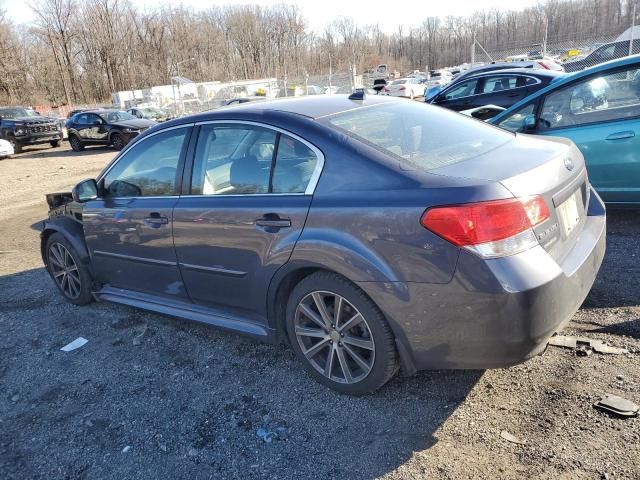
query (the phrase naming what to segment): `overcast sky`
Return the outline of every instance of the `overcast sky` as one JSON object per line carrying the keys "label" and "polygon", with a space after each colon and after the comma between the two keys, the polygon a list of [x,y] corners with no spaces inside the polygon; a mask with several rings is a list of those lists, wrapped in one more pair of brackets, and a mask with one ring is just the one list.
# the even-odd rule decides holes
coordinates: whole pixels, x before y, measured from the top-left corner
{"label": "overcast sky", "polygon": [[[294,3],[299,5],[312,30],[321,31],[326,25],[339,16],[353,17],[359,24],[379,24],[385,32],[395,31],[399,25],[410,26],[419,25],[426,16],[468,15],[478,10],[496,8],[503,10],[520,9],[536,4],[537,0],[441,0],[436,1],[416,0],[402,0],[398,1],[388,0],[312,0],[302,1],[270,0],[251,1],[239,0],[232,1],[216,0],[184,0],[180,1],[170,0],[132,0],[142,10],[153,9],[159,4],[181,4],[198,9],[205,8],[212,5],[249,4],[271,5],[286,3]],[[34,18],[30,8],[20,0],[0,0],[0,4],[5,8],[10,18],[17,23],[29,23]]]}

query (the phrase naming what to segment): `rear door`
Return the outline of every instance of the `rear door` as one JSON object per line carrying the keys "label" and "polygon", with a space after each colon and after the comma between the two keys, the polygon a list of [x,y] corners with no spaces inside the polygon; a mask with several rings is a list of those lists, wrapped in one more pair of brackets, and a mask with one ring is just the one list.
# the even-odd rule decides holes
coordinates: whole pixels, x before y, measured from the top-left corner
{"label": "rear door", "polygon": [[174,211],[174,239],[179,266],[190,297],[195,303],[220,308],[234,314],[251,318],[253,313],[264,319],[267,289],[273,275],[289,258],[304,226],[317,179],[323,164],[322,154],[317,148],[300,138],[270,126],[241,122],[211,122],[200,125],[191,174],[191,194],[180,197]]}
{"label": "rear door", "polygon": [[625,203],[640,202],[640,69],[637,66],[590,76],[547,94],[542,100],[536,133],[570,138],[579,147],[585,158],[591,182],[606,203],[616,202]]}
{"label": "rear door", "polygon": [[520,75],[496,74],[496,75],[485,77],[482,82],[479,93],[474,99],[474,106],[469,108],[479,107],[486,105],[495,105],[507,108],[518,102],[527,96],[527,92],[526,77]]}

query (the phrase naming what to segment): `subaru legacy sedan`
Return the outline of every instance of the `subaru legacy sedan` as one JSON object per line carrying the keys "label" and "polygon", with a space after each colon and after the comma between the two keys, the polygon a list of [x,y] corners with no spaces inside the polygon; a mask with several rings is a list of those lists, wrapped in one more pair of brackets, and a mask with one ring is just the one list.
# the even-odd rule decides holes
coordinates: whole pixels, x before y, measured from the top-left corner
{"label": "subaru legacy sedan", "polygon": [[287,341],[309,373],[321,383],[343,393],[362,394],[377,390],[399,371],[406,375],[421,369],[493,368],[514,365],[544,351],[550,336],[565,325],[580,306],[593,283],[605,252],[605,208],[589,183],[582,155],[571,141],[515,134],[434,106],[392,98],[333,95],[248,104],[173,120],[153,127],[132,141],[97,178],[83,181],[69,193],[48,194],[49,218],[42,224],[42,257],[55,284],[66,300],[82,306],[97,298],[201,322],[270,342]]}

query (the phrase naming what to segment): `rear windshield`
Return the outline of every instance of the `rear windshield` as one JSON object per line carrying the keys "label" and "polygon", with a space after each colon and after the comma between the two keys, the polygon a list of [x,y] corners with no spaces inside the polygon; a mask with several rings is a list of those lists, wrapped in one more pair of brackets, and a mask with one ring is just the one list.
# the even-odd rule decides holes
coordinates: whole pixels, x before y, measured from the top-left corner
{"label": "rear windshield", "polygon": [[409,169],[431,170],[473,158],[488,152],[513,139],[513,134],[471,118],[445,109],[413,101],[400,101],[391,103],[360,108],[326,117],[325,121],[331,126],[354,138],[375,148],[390,156],[399,160],[402,168]]}

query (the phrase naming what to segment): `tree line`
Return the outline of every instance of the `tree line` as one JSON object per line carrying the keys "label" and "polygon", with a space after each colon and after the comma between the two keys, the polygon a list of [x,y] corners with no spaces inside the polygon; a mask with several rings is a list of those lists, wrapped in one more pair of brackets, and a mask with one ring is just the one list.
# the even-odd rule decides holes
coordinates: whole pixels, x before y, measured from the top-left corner
{"label": "tree line", "polygon": [[296,79],[309,75],[351,71],[354,67],[361,72],[383,62],[399,70],[434,68],[456,65],[470,60],[470,47],[475,38],[486,50],[502,50],[541,43],[546,35],[548,42],[568,42],[617,34],[632,24],[633,0],[546,0],[533,7],[518,11],[489,10],[476,12],[468,16],[428,17],[416,28],[398,27],[394,33],[386,33],[377,25],[361,25],[349,18],[339,17],[320,32],[311,32],[299,7],[285,4],[267,7],[257,5],[227,6],[199,9],[163,4],[152,11],[140,11],[128,0],[35,0],[28,4],[35,19],[28,25],[14,25],[0,8],[0,103],[41,104],[75,104],[108,101],[112,92],[170,83],[173,76],[184,76],[196,81],[227,80],[269,77]]}

